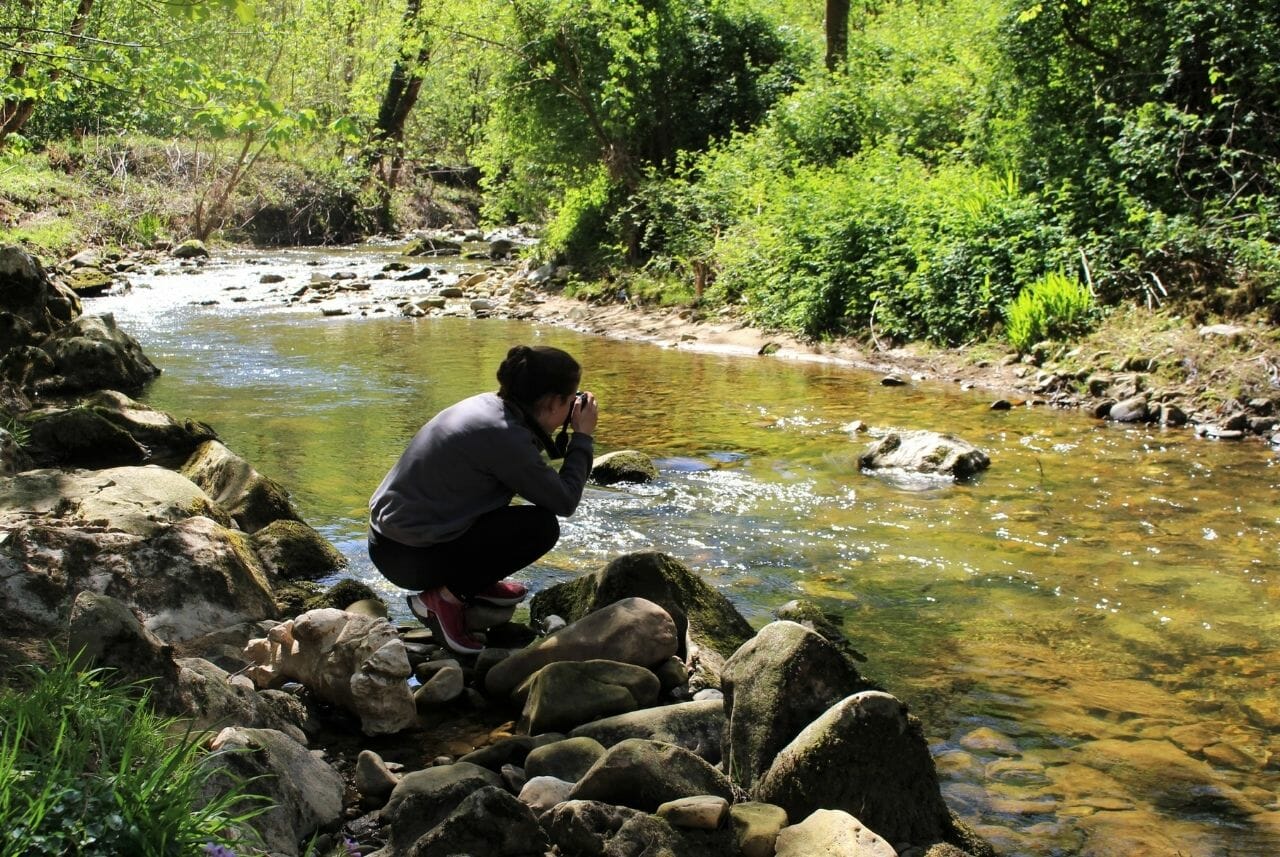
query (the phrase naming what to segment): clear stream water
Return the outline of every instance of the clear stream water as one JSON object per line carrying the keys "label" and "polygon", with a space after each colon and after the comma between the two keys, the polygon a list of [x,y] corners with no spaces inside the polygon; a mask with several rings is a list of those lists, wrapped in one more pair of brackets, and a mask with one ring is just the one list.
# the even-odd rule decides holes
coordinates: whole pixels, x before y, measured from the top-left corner
{"label": "clear stream water", "polygon": [[[421,422],[457,399],[496,386],[492,372],[511,343],[551,343],[577,354],[601,403],[598,450],[636,448],[656,458],[662,478],[650,486],[590,490],[555,551],[524,574],[535,589],[595,569],[624,552],[657,548],[680,558],[728,596],[757,627],[783,602],[803,596],[842,616],[848,637],[870,658],[863,671],[899,695],[925,723],[949,803],[1007,855],[1280,855],[1280,491],[1280,457],[1262,443],[1208,442],[1182,430],[1108,425],[1074,412],[1022,409],[992,413],[987,396],[942,385],[880,386],[878,376],[834,366],[666,349],[508,321],[459,318],[407,319],[393,311],[324,318],[315,304],[280,300],[317,271],[376,272],[391,253],[360,251],[290,251],[225,259],[196,274],[136,275],[132,294],[87,301],[87,312],[111,311],[165,372],[142,397],[157,408],[212,424],[229,446],[289,488],[302,514],[351,558],[351,573],[376,586],[401,611],[401,593],[378,579],[362,550],[367,498]],[[891,481],[858,472],[857,455],[869,441],[846,430],[857,419],[873,427],[951,431],[988,451],[993,467],[970,485]],[[383,280],[360,299],[406,294],[409,284]],[[281,287],[257,284],[264,271],[286,275]]]}

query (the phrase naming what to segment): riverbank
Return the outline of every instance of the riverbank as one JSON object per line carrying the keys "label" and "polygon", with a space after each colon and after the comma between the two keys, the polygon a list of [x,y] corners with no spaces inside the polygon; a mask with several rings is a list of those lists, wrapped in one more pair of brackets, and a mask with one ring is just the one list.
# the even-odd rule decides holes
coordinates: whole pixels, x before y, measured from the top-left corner
{"label": "riverbank", "polygon": [[892,347],[852,338],[814,342],[748,325],[732,310],[721,311],[647,306],[624,300],[607,303],[581,301],[544,289],[542,305],[532,313],[536,319],[600,335],[682,349],[765,355],[775,358],[829,362],[884,374],[884,384],[938,381],[990,392],[993,408],[1046,406],[1084,409],[1102,418],[1119,416],[1111,407],[1119,402],[1146,402],[1141,416],[1128,421],[1162,421],[1176,425],[1187,423],[1204,436],[1227,440],[1257,437],[1280,446],[1280,332],[1257,315],[1224,319],[1181,313],[1172,308],[1115,307],[1092,333],[1072,342],[1043,342],[1027,355],[1016,354],[1002,342],[990,340],[951,350],[920,343]]}

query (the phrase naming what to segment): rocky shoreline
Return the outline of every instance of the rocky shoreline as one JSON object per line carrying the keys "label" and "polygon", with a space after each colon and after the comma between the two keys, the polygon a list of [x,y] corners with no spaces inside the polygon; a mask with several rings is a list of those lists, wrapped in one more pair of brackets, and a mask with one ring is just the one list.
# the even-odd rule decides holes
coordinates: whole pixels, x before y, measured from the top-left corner
{"label": "rocky shoreline", "polygon": [[[3,398],[10,420],[0,432],[0,608],[7,626],[0,657],[8,665],[47,658],[49,641],[86,654],[127,679],[149,679],[156,705],[207,732],[210,747],[242,751],[217,756],[215,783],[256,776],[272,807],[246,832],[238,854],[300,855],[307,846],[380,856],[461,853],[516,857],[552,854],[899,855],[951,857],[994,853],[944,803],[921,725],[899,700],[861,678],[852,648],[812,605],[796,604],[756,633],[721,594],[676,560],[658,553],[624,554],[599,571],[536,595],[529,624],[510,622],[514,608],[471,617],[487,631],[488,647],[476,657],[456,658],[421,629],[393,627],[382,604],[351,580],[322,591],[312,581],[341,569],[344,559],[299,517],[284,489],[220,443],[213,427],[161,413],[128,398],[159,370],[109,317],[83,316],[78,296],[18,248],[0,248]],[[497,298],[534,316],[548,301],[527,288],[528,272],[486,272],[489,297],[462,297],[470,313],[491,311],[473,302]],[[597,480],[644,478],[643,462],[598,461]]]}

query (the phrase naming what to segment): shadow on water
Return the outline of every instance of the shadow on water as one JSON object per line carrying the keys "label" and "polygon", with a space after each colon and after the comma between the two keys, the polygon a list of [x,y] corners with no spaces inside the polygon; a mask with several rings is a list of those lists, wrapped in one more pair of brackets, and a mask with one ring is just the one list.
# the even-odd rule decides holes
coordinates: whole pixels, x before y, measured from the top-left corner
{"label": "shadow on water", "polygon": [[[399,592],[379,581],[363,553],[366,499],[422,421],[459,398],[496,386],[492,372],[511,343],[534,341],[565,347],[584,362],[585,383],[601,400],[600,449],[637,448],[657,458],[662,476],[654,485],[591,489],[555,552],[524,574],[536,589],[595,568],[626,551],[656,549],[677,555],[730,597],[757,626],[784,601],[804,596],[841,615],[852,642],[871,657],[865,671],[906,699],[926,723],[949,802],[1008,855],[1269,855],[1280,853],[1280,672],[1278,463],[1265,446],[1206,442],[1179,431],[1101,425],[1080,414],[1037,410],[989,411],[987,399],[938,384],[884,389],[873,376],[836,367],[666,350],[491,319],[320,318],[316,312],[193,306],[186,292],[255,282],[261,270],[233,265],[205,276],[145,280],[134,295],[105,304],[166,372],[146,394],[153,406],[213,424],[231,447],[290,489],[305,516],[352,558],[352,572],[375,584],[398,610]],[[868,439],[846,431],[855,419],[877,428],[925,428],[956,433],[990,453],[992,469],[966,485],[896,482],[859,473],[856,458]],[[290,275],[304,276],[303,256],[280,255],[269,262]]]}

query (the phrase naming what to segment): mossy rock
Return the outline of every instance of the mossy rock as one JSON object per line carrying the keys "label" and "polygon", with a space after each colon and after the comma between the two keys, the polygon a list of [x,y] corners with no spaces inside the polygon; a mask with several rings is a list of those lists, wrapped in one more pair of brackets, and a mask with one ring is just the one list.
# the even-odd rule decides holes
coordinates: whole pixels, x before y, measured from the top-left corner
{"label": "mossy rock", "polygon": [[372,600],[383,601],[380,597],[366,584],[351,578],[344,578],[305,602],[306,610],[329,608],[344,609],[349,605],[359,601]]}
{"label": "mossy rock", "polygon": [[179,471],[196,484],[231,514],[238,525],[251,534],[277,520],[301,521],[301,517],[294,508],[286,491],[275,482],[259,473],[243,459],[233,453],[216,440],[209,440],[200,445]]}
{"label": "mossy rock", "polygon": [[209,257],[209,251],[203,242],[195,239],[191,239],[183,242],[172,249],[171,255],[176,258],[182,259],[205,258]]}
{"label": "mossy rock", "polygon": [[346,567],[347,559],[322,535],[304,522],[288,520],[276,520],[251,535],[251,543],[267,570],[278,578],[284,580],[313,580],[328,576]]}
{"label": "mossy rock", "polygon": [[[300,580],[294,580],[277,584],[274,588],[274,597],[281,616],[290,618],[295,617],[313,608],[310,605],[324,600],[324,589],[318,584],[310,581]],[[327,603],[318,605],[323,607],[332,606]]]}
{"label": "mossy rock", "polygon": [[74,270],[67,278],[66,285],[79,297],[96,297],[104,294],[110,289],[114,282],[113,278],[97,267],[85,267]]}
{"label": "mossy rock", "polygon": [[530,609],[533,620],[541,621],[554,613],[571,623],[592,612],[629,597],[642,597],[663,607],[676,623],[681,656],[685,654],[685,634],[699,646],[709,648],[726,658],[754,634],[752,628],[726,597],[700,579],[688,567],[666,554],[655,552],[639,552],[618,557],[601,570],[539,592],[531,601]]}
{"label": "mossy rock", "polygon": [[634,450],[620,450],[603,455],[594,461],[590,476],[593,481],[601,485],[610,485],[621,482],[646,483],[653,481],[658,477],[658,472],[649,456]]}

